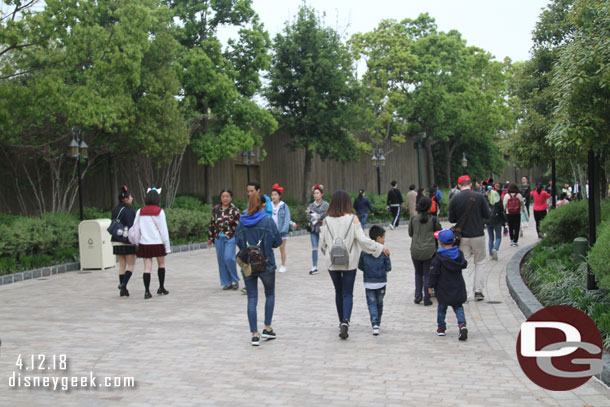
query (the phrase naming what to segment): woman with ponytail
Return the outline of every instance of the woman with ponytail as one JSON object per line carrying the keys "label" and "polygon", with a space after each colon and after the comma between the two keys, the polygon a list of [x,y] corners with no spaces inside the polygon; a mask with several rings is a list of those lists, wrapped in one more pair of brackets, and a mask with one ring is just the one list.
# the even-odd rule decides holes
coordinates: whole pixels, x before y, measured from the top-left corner
{"label": "woman with ponytail", "polygon": [[353,207],[359,220],[363,231],[365,228],[366,221],[368,217],[369,210],[374,217],[374,212],[370,203],[369,199],[365,196],[366,194],[364,189],[359,189],[359,195],[354,200]]}
{"label": "woman with ponytail", "polygon": [[119,287],[121,297],[125,296],[129,298],[129,292],[127,289],[127,284],[131,276],[135,266],[136,256],[136,246],[129,243],[127,236],[127,231],[134,223],[135,213],[131,206],[133,201],[133,197],[127,186],[123,185],[120,189],[119,194],[119,204],[112,210],[111,219],[117,219],[125,228],[123,232],[123,239],[113,235],[111,239],[113,247],[113,253],[117,256],[119,263]]}
{"label": "woman with ponytail", "polygon": [[270,195],[271,200],[272,216],[282,239],[282,243],[279,248],[281,256],[281,264],[277,271],[281,273],[286,272],[286,244],[288,237],[290,226],[290,210],[287,204],[280,199],[285,188],[281,187],[276,182],[272,187],[272,191]]}
{"label": "woman with ponytail", "polygon": [[412,238],[411,245],[411,255],[415,270],[415,293],[414,300],[415,304],[419,304],[423,300],[426,306],[432,305],[428,288],[429,274],[430,263],[437,249],[434,232],[442,229],[437,217],[430,213],[432,202],[431,198],[427,196],[422,196],[417,203],[417,210],[418,214],[413,217],[409,223],[408,235]]}
{"label": "woman with ponytail", "polygon": [[306,210],[308,224],[307,229],[310,233],[312,248],[312,260],[313,266],[309,273],[311,275],[315,275],[319,273],[317,268],[318,258],[318,247],[320,236],[320,229],[323,220],[326,216],[326,213],[329,207],[329,204],[323,200],[323,185],[315,184],[312,189],[314,200]]}
{"label": "woman with ponytail", "polygon": [[548,207],[547,203],[547,199],[551,198],[550,194],[544,190],[541,183],[538,183],[535,190],[530,193],[532,197],[534,202],[533,206],[534,216],[536,224],[536,230],[539,238],[543,238],[542,237],[539,227],[541,221],[546,216]]}

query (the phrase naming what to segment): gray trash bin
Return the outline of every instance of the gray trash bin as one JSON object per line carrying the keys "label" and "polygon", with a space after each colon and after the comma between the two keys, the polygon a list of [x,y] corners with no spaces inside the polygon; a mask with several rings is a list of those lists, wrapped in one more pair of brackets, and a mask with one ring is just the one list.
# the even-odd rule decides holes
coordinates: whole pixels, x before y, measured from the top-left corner
{"label": "gray trash bin", "polygon": [[111,236],[106,230],[110,225],[111,219],[95,219],[83,221],[78,225],[80,262],[82,269],[103,269],[115,266],[116,259],[113,253],[111,241]]}

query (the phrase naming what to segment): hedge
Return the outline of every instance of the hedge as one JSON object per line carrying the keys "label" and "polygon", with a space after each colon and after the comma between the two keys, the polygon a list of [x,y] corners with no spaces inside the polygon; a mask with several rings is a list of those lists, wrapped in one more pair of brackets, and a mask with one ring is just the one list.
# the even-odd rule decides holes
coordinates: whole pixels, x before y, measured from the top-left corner
{"label": "hedge", "polygon": [[599,287],[606,290],[610,290],[610,263],[608,260],[608,255],[610,252],[610,220],[608,220],[601,224],[598,230],[599,230],[594,247],[589,251],[588,261],[592,271],[596,278]]}
{"label": "hedge", "polygon": [[[545,239],[554,244],[565,243],[571,243],[575,238],[580,237],[588,238],[589,234],[588,201],[580,201],[570,203],[549,211],[541,223],[541,230],[545,235]],[[608,219],[610,214],[610,205],[607,201],[602,201],[602,219]]]}

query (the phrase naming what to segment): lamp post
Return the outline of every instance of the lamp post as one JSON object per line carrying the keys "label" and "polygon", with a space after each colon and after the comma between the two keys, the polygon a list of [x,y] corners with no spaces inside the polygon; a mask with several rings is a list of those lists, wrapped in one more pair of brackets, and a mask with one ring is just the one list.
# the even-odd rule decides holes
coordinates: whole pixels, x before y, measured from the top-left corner
{"label": "lamp post", "polygon": [[249,184],[250,180],[250,166],[255,162],[254,158],[256,155],[254,151],[250,150],[246,151],[243,151],[242,154],[244,164],[246,164],[247,168],[247,181]]}
{"label": "lamp post", "polygon": [[463,168],[463,175],[466,175],[467,173],[467,169],[468,161],[465,155],[465,152],[463,152],[463,155],[461,160],[461,164]]}
{"label": "lamp post", "polygon": [[375,165],[377,170],[377,185],[378,193],[380,196],[381,192],[381,184],[380,169],[382,165],[385,165],[385,160],[384,151],[382,147],[376,147],[378,148],[373,148],[373,153],[372,157],[373,165]]}
{"label": "lamp post", "polygon": [[72,128],[72,140],[69,145],[69,153],[71,157],[76,159],[77,167],[77,178],[78,186],[79,202],[80,220],[83,221],[83,203],[82,196],[81,177],[82,179],[81,170],[81,159],[88,159],[88,146],[85,142],[83,138],[81,130],[76,128]]}

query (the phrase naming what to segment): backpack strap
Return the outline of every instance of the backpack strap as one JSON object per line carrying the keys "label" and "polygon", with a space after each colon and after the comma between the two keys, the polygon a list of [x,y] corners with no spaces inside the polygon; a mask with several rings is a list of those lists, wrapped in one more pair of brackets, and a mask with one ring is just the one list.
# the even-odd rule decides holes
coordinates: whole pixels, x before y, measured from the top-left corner
{"label": "backpack strap", "polygon": [[455,226],[455,228],[460,230],[461,231],[472,209],[474,204],[476,201],[476,196],[474,191],[471,191],[470,197],[469,198],[470,202],[468,207],[466,211]]}
{"label": "backpack strap", "polygon": [[[269,221],[267,221],[267,223],[264,227],[264,231],[256,245],[250,245],[245,234],[245,231],[246,227],[242,228],[241,233],[242,231],[242,236],[245,242],[247,247],[255,247],[253,246],[259,247],[263,240],[266,234],[268,223],[269,225]],[[265,218],[270,218],[267,216],[265,216]],[[263,220],[259,221],[262,222]]]}

